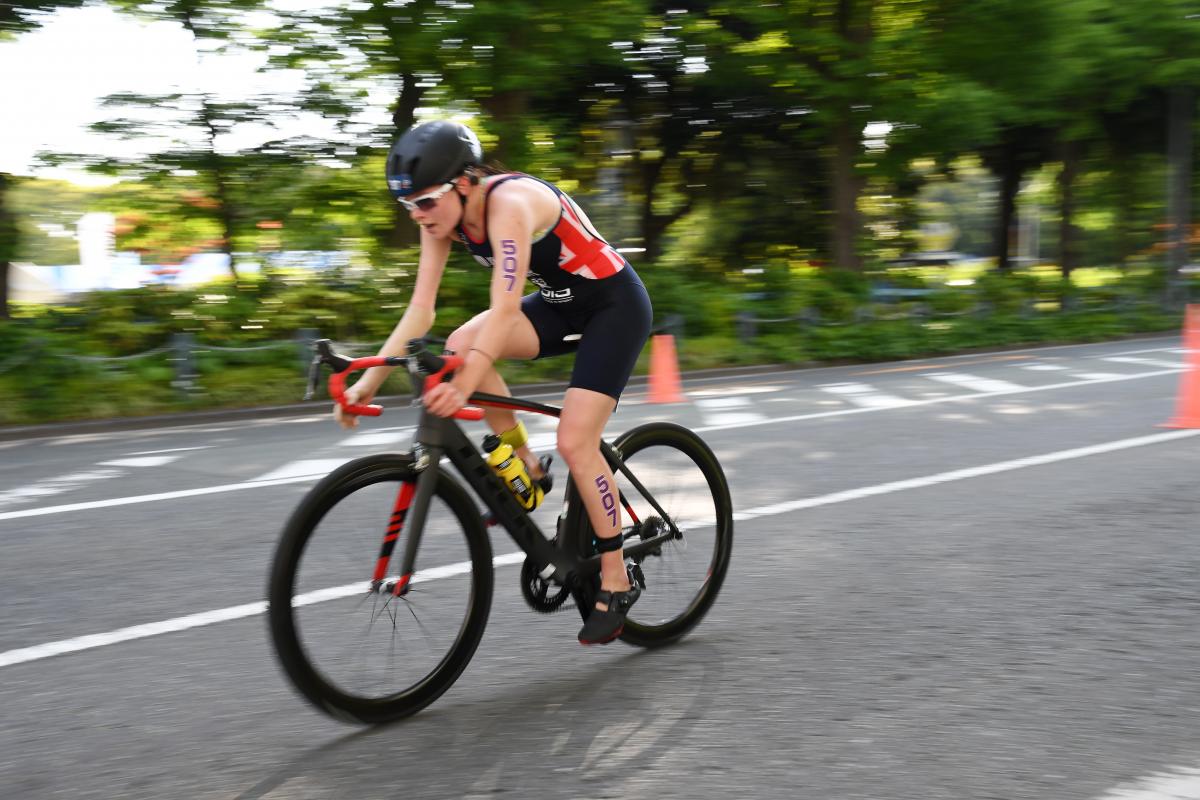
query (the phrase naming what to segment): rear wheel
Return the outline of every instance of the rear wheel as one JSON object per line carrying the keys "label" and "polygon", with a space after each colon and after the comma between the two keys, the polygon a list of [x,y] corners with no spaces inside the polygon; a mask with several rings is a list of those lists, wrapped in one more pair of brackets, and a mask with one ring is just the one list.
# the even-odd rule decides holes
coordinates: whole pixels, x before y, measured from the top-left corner
{"label": "rear wheel", "polygon": [[395,583],[408,530],[403,524],[385,570],[380,565],[381,548],[401,509],[406,513],[418,476],[407,455],[373,455],[344,465],[315,486],[287,522],[271,571],[268,588],[270,630],[278,656],[289,678],[307,699],[332,716],[356,722],[380,723],[411,715],[435,700],[453,684],[473,655],[485,627],[493,590],[492,550],[474,504],[463,488],[446,473],[440,471],[421,537],[420,550],[408,591],[399,597],[386,588]]}
{"label": "rear wheel", "polygon": [[[627,466],[647,492],[643,494],[619,470],[614,476],[621,494],[634,510],[621,509],[626,553],[637,543],[674,531],[676,535],[632,558],[645,580],[646,587],[627,617],[621,639],[636,646],[658,646],[680,638],[699,622],[714,602],[723,582],[731,555],[733,535],[732,505],[727,482],[716,456],[696,434],[676,424],[656,422],[636,427],[613,442]],[[585,514],[580,513],[582,552],[592,552],[593,532]],[[589,604],[593,592],[577,593],[577,601]],[[649,502],[651,496],[659,508]]]}

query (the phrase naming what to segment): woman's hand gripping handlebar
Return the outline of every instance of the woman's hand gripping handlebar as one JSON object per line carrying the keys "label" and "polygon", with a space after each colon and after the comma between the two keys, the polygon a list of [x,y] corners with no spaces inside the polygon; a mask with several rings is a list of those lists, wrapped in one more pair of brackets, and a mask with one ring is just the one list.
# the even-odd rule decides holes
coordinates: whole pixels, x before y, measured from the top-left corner
{"label": "woman's hand gripping handlebar", "polygon": [[[330,340],[322,339],[314,343],[315,355],[310,368],[309,387],[305,399],[311,399],[318,381],[320,364],[328,365],[334,372],[329,379],[329,393],[346,415],[379,416],[383,410],[381,405],[353,403],[347,400],[345,382],[350,373],[374,367],[385,366],[393,367],[408,366],[414,378],[414,399],[419,399],[422,394],[441,382],[449,380],[453,372],[464,364],[461,356],[438,356],[428,352],[422,339],[415,339],[409,342],[409,356],[375,356],[352,359],[333,352]],[[453,415],[456,419],[477,420],[483,419],[483,410],[475,407],[465,407]]]}

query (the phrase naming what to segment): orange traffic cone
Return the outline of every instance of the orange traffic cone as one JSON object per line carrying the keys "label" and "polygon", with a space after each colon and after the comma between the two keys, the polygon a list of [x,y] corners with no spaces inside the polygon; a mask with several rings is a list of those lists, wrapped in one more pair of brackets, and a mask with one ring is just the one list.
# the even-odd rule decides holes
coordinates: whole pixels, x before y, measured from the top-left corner
{"label": "orange traffic cone", "polygon": [[1181,376],[1175,417],[1160,427],[1181,428],[1200,428],[1200,303],[1187,306],[1184,328],[1184,347],[1186,354],[1187,367]]}
{"label": "orange traffic cone", "polygon": [[684,402],[685,398],[681,392],[679,371],[676,356],[673,335],[654,335],[651,340],[651,354],[648,403],[667,403]]}

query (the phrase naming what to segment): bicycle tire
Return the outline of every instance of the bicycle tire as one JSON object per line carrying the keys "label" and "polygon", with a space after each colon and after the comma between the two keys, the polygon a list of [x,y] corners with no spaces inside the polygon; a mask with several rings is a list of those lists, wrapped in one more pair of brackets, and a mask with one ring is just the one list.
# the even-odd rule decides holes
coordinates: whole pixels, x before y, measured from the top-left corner
{"label": "bicycle tire", "polygon": [[[665,543],[657,554],[646,555],[640,564],[648,584],[626,620],[620,640],[635,646],[656,647],[676,641],[697,625],[712,606],[723,583],[732,554],[733,534],[732,502],[727,480],[716,456],[699,436],[678,424],[652,421],[626,432],[613,443],[632,472],[680,528],[684,539]],[[618,472],[614,477],[621,492],[643,521],[657,514],[625,477]],[[592,527],[585,513],[580,513],[578,534],[581,552],[594,552]],[[590,613],[591,603],[600,582],[596,576],[592,591],[576,592],[576,602],[589,604],[580,610]],[[673,601],[663,595],[681,592],[687,596]],[[690,568],[692,575],[681,577],[679,567]],[[627,512],[622,512],[625,531],[630,530]],[[698,549],[706,552],[688,555],[686,549]],[[689,583],[696,586],[694,594],[686,587]],[[578,488],[572,485],[569,491],[578,494]]]}
{"label": "bicycle tire", "polygon": [[[415,482],[418,476],[409,455],[381,454],[357,459],[335,470],[309,492],[286,523],[268,578],[268,621],[272,640],[282,668],[301,695],[325,713],[345,721],[369,724],[390,722],[416,713],[442,695],[460,676],[476,650],[486,625],[494,584],[491,547],[477,509],[469,494],[451,475],[439,470],[410,593],[400,598],[368,591],[390,507],[379,509],[379,498],[393,497],[400,484]],[[416,637],[402,643],[401,661],[396,660],[399,627],[409,619],[398,611],[409,611],[427,645],[432,635],[452,640],[439,658],[440,645],[433,646],[432,667],[412,683],[370,692],[349,684],[358,673],[368,683],[366,660],[375,657],[374,643],[356,643],[358,651],[342,642],[366,621],[365,638],[392,625],[388,668],[374,671],[386,674],[416,661]],[[421,608],[422,616],[446,616],[452,622],[439,626],[425,626],[415,609],[419,586],[432,603]],[[450,559],[465,554],[466,559],[422,573],[429,560],[444,552]],[[466,599],[457,631],[452,633],[459,593],[465,589]],[[390,561],[394,572],[403,550],[405,527]],[[337,584],[347,572],[352,579],[347,585]],[[358,524],[359,508],[367,523]],[[302,608],[309,619],[297,620]],[[319,588],[332,581],[335,588]],[[358,608],[349,608],[357,596]],[[362,609],[370,597],[371,609]]]}

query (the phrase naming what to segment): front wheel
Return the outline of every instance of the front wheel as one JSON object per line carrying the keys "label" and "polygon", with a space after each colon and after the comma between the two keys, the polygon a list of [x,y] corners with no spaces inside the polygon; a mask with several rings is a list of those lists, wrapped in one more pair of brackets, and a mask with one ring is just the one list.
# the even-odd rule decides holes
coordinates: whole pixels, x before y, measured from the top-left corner
{"label": "front wheel", "polygon": [[[622,496],[634,512],[621,508],[626,551],[639,542],[675,530],[677,535],[633,558],[644,577],[646,586],[636,605],[630,610],[620,639],[635,646],[659,646],[679,639],[700,621],[717,597],[730,561],[733,538],[732,504],[727,481],[717,458],[698,435],[679,425],[654,421],[631,430],[613,442],[627,467],[646,491],[639,491],[627,476],[617,471],[614,476]],[[581,515],[581,547],[590,547],[594,537],[585,513]]]}
{"label": "front wheel", "polygon": [[277,549],[268,584],[268,615],[271,635],[283,668],[300,693],[327,714],[353,722],[383,723],[415,713],[445,692],[459,676],[477,648],[487,620],[493,589],[492,551],[475,505],[462,486],[440,470],[421,537],[417,561],[408,591],[398,596],[387,588],[395,584],[408,529],[403,523],[419,477],[408,456],[388,454],[364,457],[342,466],[314,487],[289,519]]}

